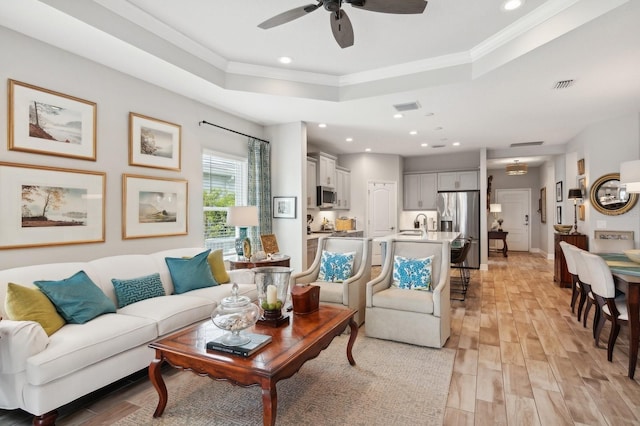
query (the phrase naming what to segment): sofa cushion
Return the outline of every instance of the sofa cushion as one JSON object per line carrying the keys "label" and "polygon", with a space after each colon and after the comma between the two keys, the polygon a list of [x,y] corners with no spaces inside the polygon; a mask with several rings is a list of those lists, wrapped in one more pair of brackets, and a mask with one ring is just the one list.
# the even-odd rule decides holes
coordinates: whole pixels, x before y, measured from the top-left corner
{"label": "sofa cushion", "polygon": [[165,292],[159,274],[153,274],[137,278],[123,280],[114,278],[111,280],[114,287],[118,305],[117,307],[120,308],[139,301],[160,296],[164,296]]}
{"label": "sofa cushion", "polygon": [[68,324],[51,336],[46,350],[30,357],[27,361],[27,379],[30,384],[35,386],[47,383],[128,350],[145,344],[157,338],[156,324],[148,319],[119,314],[105,314],[83,324]]}
{"label": "sofa cushion", "polygon": [[118,314],[130,315],[148,319],[156,323],[157,333],[160,336],[194,323],[209,318],[215,306],[213,301],[200,297],[195,297],[182,294],[183,295],[162,296],[144,300],[128,305],[123,308],[118,310]]}
{"label": "sofa cushion", "polygon": [[373,294],[372,303],[374,307],[385,308],[398,311],[404,311],[428,314],[433,314],[434,310],[433,293],[424,291],[406,291],[392,286],[387,289]]}
{"label": "sofa cushion", "polygon": [[35,281],[34,284],[53,302],[57,310],[68,323],[73,324],[82,324],[100,315],[107,313],[116,313],[116,308],[114,304],[96,285],[87,275],[84,271],[79,271],[71,277],[57,281]]}
{"label": "sofa cushion", "polygon": [[175,294],[180,294],[191,290],[218,285],[213,276],[207,260],[210,250],[207,250],[191,258],[178,258],[166,257],[165,261],[168,267],[173,282]]}
{"label": "sofa cushion", "polygon": [[408,258],[398,255],[394,256],[393,275],[393,286],[400,289],[423,290],[431,290],[432,272],[432,267],[433,255],[426,258],[418,259]]}
{"label": "sofa cushion", "polygon": [[48,336],[50,336],[65,325],[65,319],[59,315],[54,305],[44,293],[37,289],[29,288],[13,283],[8,283],[5,304],[6,311],[10,319],[17,321],[36,321],[43,327]]}
{"label": "sofa cushion", "polygon": [[223,249],[218,249],[213,251],[208,255],[207,259],[214,278],[217,283],[221,284],[230,282],[230,277],[226,270],[223,257]]}
{"label": "sofa cushion", "polygon": [[343,253],[335,253],[323,250],[321,256],[321,260],[320,269],[318,277],[318,281],[335,282],[342,282],[351,277],[355,254],[355,252]]}

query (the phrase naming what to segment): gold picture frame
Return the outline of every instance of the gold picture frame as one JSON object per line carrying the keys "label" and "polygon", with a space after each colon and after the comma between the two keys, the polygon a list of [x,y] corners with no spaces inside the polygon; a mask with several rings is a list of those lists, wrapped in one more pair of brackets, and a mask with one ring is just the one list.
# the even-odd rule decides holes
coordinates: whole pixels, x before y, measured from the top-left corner
{"label": "gold picture frame", "polygon": [[577,161],[578,176],[579,175],[584,175],[585,173],[585,160],[583,159],[581,159]]}
{"label": "gold picture frame", "polygon": [[583,205],[579,205],[578,208],[578,219],[581,221],[585,221],[585,206]]}
{"label": "gold picture frame", "polygon": [[278,243],[275,234],[266,234],[260,236],[262,247],[266,254],[270,254],[279,253]]}
{"label": "gold picture frame", "polygon": [[0,249],[7,249],[105,242],[105,217],[106,173],[102,172],[0,162],[0,209],[0,215],[3,219],[0,223]]}
{"label": "gold picture frame", "polygon": [[540,207],[541,223],[546,223],[546,208],[547,204],[546,197],[546,187],[543,187],[540,191]]}
{"label": "gold picture frame", "polygon": [[122,239],[129,239],[184,235],[188,233],[188,180],[154,177],[129,174],[122,174]]}
{"label": "gold picture frame", "polygon": [[18,151],[87,160],[96,161],[96,141],[97,103],[19,81],[8,79],[8,149]]}
{"label": "gold picture frame", "polygon": [[129,114],[129,164],[133,166],[140,166],[177,171],[181,171],[181,125],[131,112]]}

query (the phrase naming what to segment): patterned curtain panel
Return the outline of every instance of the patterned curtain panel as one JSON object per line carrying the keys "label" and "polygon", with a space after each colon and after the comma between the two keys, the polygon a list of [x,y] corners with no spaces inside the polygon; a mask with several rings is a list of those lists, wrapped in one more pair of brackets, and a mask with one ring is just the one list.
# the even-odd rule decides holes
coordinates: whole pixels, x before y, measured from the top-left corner
{"label": "patterned curtain panel", "polygon": [[269,143],[251,138],[248,141],[248,205],[254,205],[258,207],[259,223],[259,227],[250,227],[248,231],[248,235],[251,241],[254,252],[262,250],[262,246],[259,236],[272,233],[271,179],[270,176],[270,147]]}

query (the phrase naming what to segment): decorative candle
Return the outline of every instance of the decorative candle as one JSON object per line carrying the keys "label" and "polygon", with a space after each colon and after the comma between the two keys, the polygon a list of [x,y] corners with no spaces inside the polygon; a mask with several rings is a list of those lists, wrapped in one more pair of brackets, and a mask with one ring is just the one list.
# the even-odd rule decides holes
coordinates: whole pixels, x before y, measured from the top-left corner
{"label": "decorative candle", "polygon": [[275,285],[269,284],[266,289],[266,293],[267,303],[271,305],[271,304],[275,304],[277,301],[277,288]]}

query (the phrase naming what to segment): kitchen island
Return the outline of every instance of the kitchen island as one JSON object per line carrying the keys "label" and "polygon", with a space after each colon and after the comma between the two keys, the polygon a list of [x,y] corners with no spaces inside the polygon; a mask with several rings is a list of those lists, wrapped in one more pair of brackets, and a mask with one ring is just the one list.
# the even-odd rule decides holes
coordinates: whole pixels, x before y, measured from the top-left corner
{"label": "kitchen island", "polygon": [[409,241],[427,240],[430,241],[448,241],[451,246],[453,242],[461,236],[460,232],[450,232],[428,231],[425,233],[419,230],[409,230],[405,231],[401,231],[397,233],[372,239],[374,243],[380,243],[381,249],[381,256],[382,264],[383,266],[386,255],[386,245],[389,240]]}

